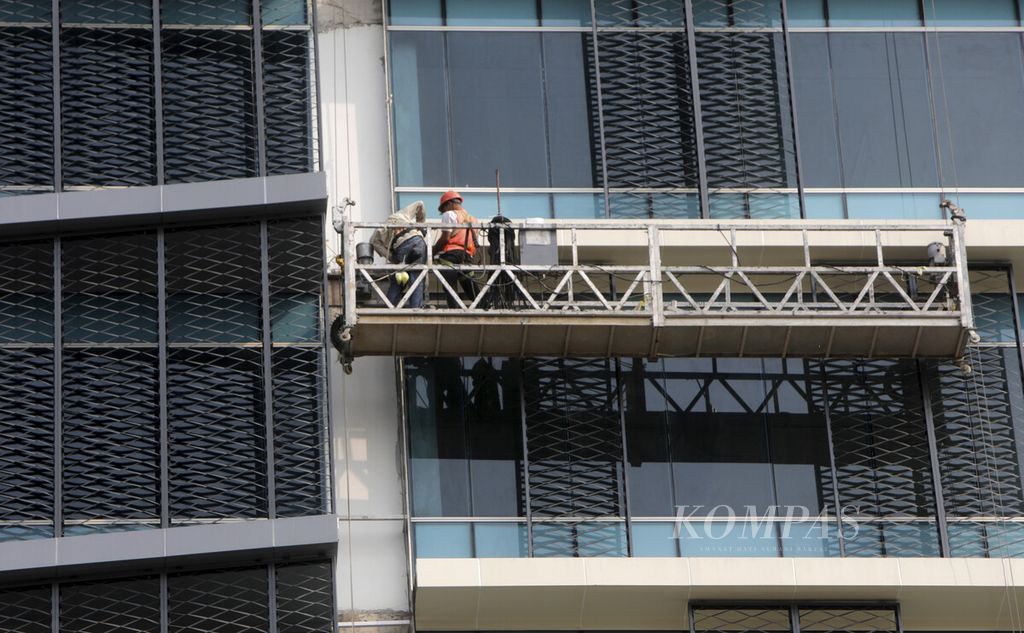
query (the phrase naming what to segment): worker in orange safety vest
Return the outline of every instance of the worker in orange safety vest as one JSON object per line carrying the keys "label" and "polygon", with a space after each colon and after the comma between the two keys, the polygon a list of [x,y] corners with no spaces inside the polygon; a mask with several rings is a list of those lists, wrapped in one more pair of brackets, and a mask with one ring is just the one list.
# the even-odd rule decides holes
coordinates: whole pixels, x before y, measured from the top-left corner
{"label": "worker in orange safety vest", "polygon": [[[472,264],[479,244],[479,228],[454,228],[442,230],[433,250],[439,260],[456,265]],[[462,206],[463,198],[457,191],[449,190],[441,196],[438,208],[442,215],[442,224],[477,224],[477,220]],[[467,305],[473,301],[477,294],[476,281],[471,273],[452,268],[441,273],[447,283],[454,289],[461,288],[461,295]],[[448,308],[457,308],[458,304],[454,296],[446,293],[447,304]]]}

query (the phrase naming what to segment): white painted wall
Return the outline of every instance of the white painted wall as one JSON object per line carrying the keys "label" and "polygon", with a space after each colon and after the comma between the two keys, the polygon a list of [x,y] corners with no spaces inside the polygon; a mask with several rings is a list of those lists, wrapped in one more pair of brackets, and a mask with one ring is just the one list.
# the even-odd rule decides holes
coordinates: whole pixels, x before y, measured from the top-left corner
{"label": "white painted wall", "polygon": [[[332,351],[330,384],[331,414],[335,460],[335,499],[341,525],[337,572],[338,607],[343,621],[373,621],[404,620],[409,617],[410,604],[402,476],[404,450],[400,444],[398,403],[394,359],[364,358],[356,361],[353,374],[345,376]],[[384,66],[384,37],[379,0],[322,0],[318,5],[318,21],[324,161],[332,210],[347,196],[358,203],[350,211],[357,220],[384,220],[391,211],[386,90]],[[332,230],[327,237],[329,254],[337,253],[338,242]]]}

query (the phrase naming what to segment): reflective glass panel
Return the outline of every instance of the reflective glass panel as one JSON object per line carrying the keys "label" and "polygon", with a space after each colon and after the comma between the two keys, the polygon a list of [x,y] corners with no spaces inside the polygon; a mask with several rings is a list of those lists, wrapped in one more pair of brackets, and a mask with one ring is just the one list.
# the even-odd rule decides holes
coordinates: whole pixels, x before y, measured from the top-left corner
{"label": "reflective glass panel", "polygon": [[[838,147],[839,138],[836,120],[836,110],[829,58],[829,35],[825,33],[793,33],[790,38],[791,61],[793,69],[793,82],[799,131],[803,184],[807,187],[842,187],[842,179]],[[810,208],[807,217],[812,217]]]}
{"label": "reflective glass panel", "polygon": [[519,558],[528,556],[528,538],[526,525],[518,523],[473,523],[474,534],[475,558]]}
{"label": "reflective glass panel", "polygon": [[825,12],[825,0],[787,0],[787,13],[790,26],[797,27],[814,27],[826,25]]}
{"label": "reflective glass panel", "polygon": [[447,25],[452,26],[538,26],[536,0],[503,0],[499,2],[482,2],[478,0],[446,0],[446,13]]}
{"label": "reflective glass panel", "polygon": [[595,6],[598,26],[679,27],[685,25],[685,10],[683,0],[595,0]]}
{"label": "reflective glass panel", "polygon": [[611,217],[624,219],[667,218],[684,218],[691,219],[701,217],[699,194],[677,193],[612,193],[610,197]]}
{"label": "reflective glass panel", "polygon": [[926,23],[931,26],[1013,26],[1018,25],[1017,4],[1015,0],[929,0],[924,3]]}
{"label": "reflective glass panel", "polygon": [[952,200],[965,209],[971,219],[1024,219],[1024,194],[959,194]]}
{"label": "reflective glass panel", "polygon": [[675,524],[670,522],[663,522],[651,523],[634,521],[631,526],[631,534],[634,557],[679,557],[678,541]]}
{"label": "reflective glass panel", "polygon": [[845,212],[842,194],[805,194],[805,215],[807,219],[843,219],[845,216]]}
{"label": "reflective glass panel", "polygon": [[442,0],[388,0],[389,23],[393,25],[417,25],[438,26],[442,25]]}
{"label": "reflective glass panel", "polygon": [[770,0],[693,0],[694,23],[696,27],[758,27],[781,26],[781,2]]}
{"label": "reflective glass panel", "polygon": [[444,34],[425,32],[392,32],[390,36],[391,54],[390,58],[394,117],[396,183],[400,186],[447,186],[451,184],[450,138],[448,104],[445,85]]}
{"label": "reflective glass panel", "polygon": [[437,524],[419,523],[414,526],[416,557],[421,558],[473,558],[473,549],[471,527],[470,523],[443,523]]}
{"label": "reflective glass panel", "polygon": [[893,194],[851,193],[846,196],[847,200],[848,218],[853,219],[941,219],[942,213],[939,207],[939,194]]}
{"label": "reflective glass panel", "polygon": [[830,26],[919,26],[921,22],[917,0],[828,0],[828,13]]}
{"label": "reflective glass panel", "polygon": [[585,0],[542,0],[542,26],[588,26],[592,24],[589,2]]}

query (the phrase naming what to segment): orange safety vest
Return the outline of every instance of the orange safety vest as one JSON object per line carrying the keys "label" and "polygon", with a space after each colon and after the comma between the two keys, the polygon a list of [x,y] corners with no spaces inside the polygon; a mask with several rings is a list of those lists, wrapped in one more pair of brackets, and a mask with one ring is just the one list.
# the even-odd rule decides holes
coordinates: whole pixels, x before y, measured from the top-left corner
{"label": "orange safety vest", "polygon": [[[471,258],[475,255],[478,239],[477,237],[478,229],[460,228],[462,229],[451,229],[450,234],[447,241],[442,249],[442,253],[463,249]],[[459,224],[476,224],[477,220],[464,209],[456,209],[455,211],[457,218]]]}

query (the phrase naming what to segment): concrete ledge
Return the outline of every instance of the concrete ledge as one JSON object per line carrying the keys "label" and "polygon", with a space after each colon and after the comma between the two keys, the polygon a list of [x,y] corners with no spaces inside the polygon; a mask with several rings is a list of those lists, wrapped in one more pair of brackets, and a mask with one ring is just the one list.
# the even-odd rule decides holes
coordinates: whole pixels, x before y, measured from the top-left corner
{"label": "concrete ledge", "polygon": [[0,197],[0,226],[5,234],[28,234],[66,230],[172,221],[190,221],[198,218],[219,217],[242,217],[257,214],[321,212],[325,209],[327,197],[326,175],[322,172],[290,175],[144,187],[115,188],[45,194]]}
{"label": "concrete ledge", "polygon": [[1009,630],[1016,600],[1024,599],[1024,560],[977,559],[667,558],[594,558],[590,559],[418,559],[416,566],[416,629],[429,630],[687,630],[688,605],[692,601],[773,601],[798,603],[872,601],[901,603],[904,630]]}
{"label": "concrete ledge", "polygon": [[0,573],[5,583],[58,578],[76,575],[145,568],[162,568],[203,561],[230,561],[242,559],[272,559],[306,553],[333,554],[339,539],[338,522],[335,514],[310,517],[254,520],[173,528],[103,533],[91,535],[0,543]]}

